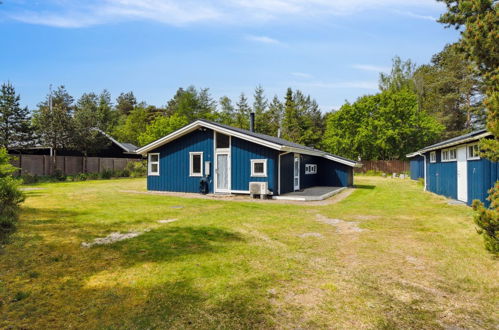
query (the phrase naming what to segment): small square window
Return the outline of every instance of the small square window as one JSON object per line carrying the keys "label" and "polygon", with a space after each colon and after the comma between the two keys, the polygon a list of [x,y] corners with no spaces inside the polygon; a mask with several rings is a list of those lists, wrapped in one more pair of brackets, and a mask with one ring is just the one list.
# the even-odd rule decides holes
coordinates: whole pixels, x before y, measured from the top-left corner
{"label": "small square window", "polygon": [[436,152],[434,151],[432,152],[430,152],[430,163],[435,163],[436,161]]}
{"label": "small square window", "polygon": [[267,159],[252,159],[251,162],[251,176],[254,177],[267,177]]}
{"label": "small square window", "polygon": [[317,172],[317,165],[315,164],[306,164],[305,167],[305,174],[316,174]]}
{"label": "small square window", "polygon": [[203,156],[203,152],[190,152],[190,176],[202,176],[202,168]]}
{"label": "small square window", "polygon": [[216,148],[219,149],[225,149],[230,148],[230,137],[227,135],[219,133],[216,133]]}
{"label": "small square window", "polygon": [[159,164],[160,160],[159,153],[150,153],[152,154],[148,154],[148,175],[153,176],[158,176],[159,174]]}
{"label": "small square window", "polygon": [[472,144],[474,145],[469,145],[467,149],[468,149],[467,159],[480,159],[479,150],[479,145],[477,144]]}

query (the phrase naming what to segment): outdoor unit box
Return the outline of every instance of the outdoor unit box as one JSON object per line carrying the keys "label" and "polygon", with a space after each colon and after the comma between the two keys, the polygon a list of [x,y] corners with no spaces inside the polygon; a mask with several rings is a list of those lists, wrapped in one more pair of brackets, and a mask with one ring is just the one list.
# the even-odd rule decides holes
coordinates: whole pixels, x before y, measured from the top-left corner
{"label": "outdoor unit box", "polygon": [[268,193],[269,195],[268,187],[268,183],[266,182],[250,182],[249,184],[249,188],[250,194],[253,198],[254,195],[260,195],[260,199],[261,197],[263,199]]}
{"label": "outdoor unit box", "polygon": [[210,176],[211,161],[205,161],[204,163],[205,169],[204,167],[204,172],[205,176]]}

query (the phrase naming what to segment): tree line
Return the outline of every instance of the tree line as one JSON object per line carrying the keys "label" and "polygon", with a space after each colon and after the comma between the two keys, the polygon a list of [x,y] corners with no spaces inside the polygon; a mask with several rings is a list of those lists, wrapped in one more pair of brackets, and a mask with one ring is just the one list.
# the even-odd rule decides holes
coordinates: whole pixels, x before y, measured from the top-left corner
{"label": "tree line", "polygon": [[391,72],[379,74],[379,93],[360,97],[353,103],[346,102],[339,110],[322,113],[316,101],[301,91],[288,88],[282,98],[276,95],[269,100],[261,86],[256,87],[252,96],[252,103],[243,92],[235,101],[225,95],[216,101],[207,88],[198,89],[193,86],[178,89],[165,106],[159,107],[138,101],[133,92],[120,93],[113,104],[111,95],[106,89],[98,94],[92,92],[82,94],[76,101],[62,85],[51,91],[33,112],[20,106],[20,99],[11,83],[3,83],[0,94],[0,145],[21,147],[36,143],[51,147],[55,151],[65,148],[78,150],[86,156],[105,147],[109,142],[100,132],[106,132],[120,141],[142,146],[166,135],[197,119],[205,119],[245,129],[249,129],[249,113],[255,112],[255,130],[259,133],[280,137],[304,145],[321,149],[347,158],[368,160],[385,159],[404,159],[406,154],[442,139],[456,136],[484,126],[486,112],[484,102],[484,83],[473,62],[460,51],[458,44],[450,44],[434,56],[429,64],[417,66],[409,60],[403,61],[398,57],[394,57]]}

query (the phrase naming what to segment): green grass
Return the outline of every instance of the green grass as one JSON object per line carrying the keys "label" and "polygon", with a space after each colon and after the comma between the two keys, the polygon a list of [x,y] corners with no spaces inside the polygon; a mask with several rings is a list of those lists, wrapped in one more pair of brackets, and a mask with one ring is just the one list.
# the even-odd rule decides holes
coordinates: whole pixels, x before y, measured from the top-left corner
{"label": "green grass", "polygon": [[[494,328],[498,323],[497,262],[488,255],[472,224],[470,207],[448,205],[445,199],[422,191],[414,181],[361,176],[356,178],[358,188],[347,198],[336,204],[319,205],[234,202],[126,193],[121,190],[144,190],[145,180],[139,179],[43,184],[35,186],[42,189],[28,191],[18,230],[0,252],[0,328],[156,328],[440,328],[449,327],[472,328]],[[82,248],[80,244],[116,231],[124,232],[148,229],[143,235],[110,245]],[[357,221],[364,232],[344,234],[333,226],[316,221],[316,214],[348,221]],[[157,220],[174,218],[179,221],[160,225]],[[323,237],[299,237],[304,233],[321,233]]]}

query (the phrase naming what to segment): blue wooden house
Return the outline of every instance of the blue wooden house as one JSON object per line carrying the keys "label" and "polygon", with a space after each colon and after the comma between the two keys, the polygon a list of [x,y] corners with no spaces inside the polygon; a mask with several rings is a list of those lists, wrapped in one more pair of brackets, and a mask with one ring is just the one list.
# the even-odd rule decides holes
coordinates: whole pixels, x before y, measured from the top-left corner
{"label": "blue wooden house", "polygon": [[137,150],[138,153],[148,157],[148,169],[147,186],[148,190],[159,191],[250,194],[250,186],[259,183],[266,194],[275,196],[316,186],[325,186],[344,187],[353,185],[353,167],[358,166],[357,162],[279,138],[257,133],[252,130],[241,129],[206,120],[198,120],[182,128]]}
{"label": "blue wooden house", "polygon": [[488,205],[487,197],[489,190],[499,178],[499,163],[480,158],[478,144],[481,139],[493,137],[491,133],[485,130],[479,130],[447,140],[424,148],[408,155],[410,159],[411,178],[415,180],[420,178],[424,178],[426,190],[454,199],[464,202],[471,206],[472,201],[477,199]]}

